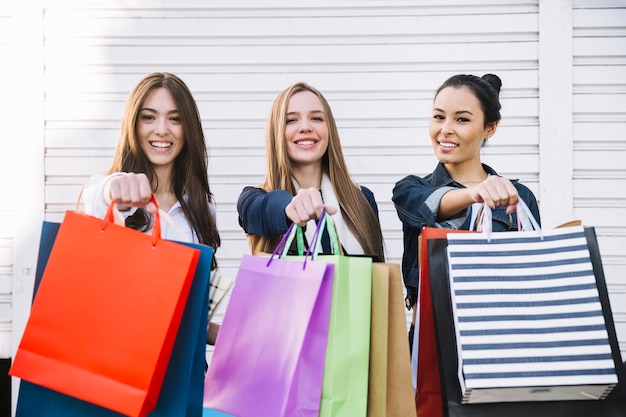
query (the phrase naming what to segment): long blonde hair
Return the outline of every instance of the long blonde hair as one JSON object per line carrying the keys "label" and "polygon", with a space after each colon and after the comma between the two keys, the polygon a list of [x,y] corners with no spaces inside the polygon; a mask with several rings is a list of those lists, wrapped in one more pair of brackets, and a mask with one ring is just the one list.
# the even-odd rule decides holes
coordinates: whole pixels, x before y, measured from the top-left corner
{"label": "long blonde hair", "polygon": [[[328,102],[318,90],[303,82],[299,82],[282,91],[273,103],[268,120],[266,130],[266,175],[265,182],[261,187],[267,191],[282,189],[296,195],[296,190],[292,182],[293,172],[293,164],[288,155],[285,136],[286,122],[286,116],[290,99],[294,94],[305,91],[311,92],[317,96],[322,104],[326,119],[329,135],[329,141],[328,148],[322,159],[322,169],[329,177],[339,204],[341,212],[347,226],[359,243],[366,254],[377,255],[380,260],[384,260],[384,250],[382,233],[378,218],[359,187],[350,177],[345,162],[335,120]],[[268,239],[257,235],[248,235],[252,252],[272,252],[280,240],[280,236]]]}

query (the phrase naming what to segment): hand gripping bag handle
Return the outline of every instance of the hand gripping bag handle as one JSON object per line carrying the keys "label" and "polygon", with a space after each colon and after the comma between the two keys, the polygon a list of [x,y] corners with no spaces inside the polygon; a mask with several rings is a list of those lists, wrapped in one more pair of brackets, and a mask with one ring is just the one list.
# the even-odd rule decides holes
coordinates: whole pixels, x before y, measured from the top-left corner
{"label": "hand gripping bag handle", "polygon": [[309,253],[314,260],[318,254],[316,249],[320,247],[324,228],[328,231],[332,254],[343,255],[343,251],[338,238],[337,230],[331,215],[328,214],[324,208],[319,219],[315,233],[313,237],[314,244],[307,252],[307,256]]}
{"label": "hand gripping bag handle", "polygon": [[[532,214],[526,203],[522,199],[518,199],[516,211],[517,211],[517,215],[518,231],[538,231],[539,236],[543,236],[542,231],[538,223]],[[490,239],[492,231],[492,213],[491,208],[483,204],[479,214],[471,218],[470,230],[474,230],[474,226],[478,232],[485,233],[488,239]]]}
{"label": "hand gripping bag handle", "polygon": [[301,226],[294,223],[291,224],[274,250],[268,262],[268,266],[277,254],[280,258],[286,256],[294,238],[296,238],[298,255],[305,256],[303,267],[305,267],[307,258],[317,259],[317,248],[321,246],[321,241],[323,233],[321,233],[324,229],[328,230],[331,246],[332,254],[343,254],[334,222],[331,217],[324,208],[318,220],[314,234],[312,238],[312,243],[306,251],[304,251],[304,235]]}
{"label": "hand gripping bag handle", "polygon": [[[159,206],[155,196],[152,193],[151,197],[151,201],[157,209],[155,213],[155,217],[152,232],[152,243],[153,247],[156,246],[157,241],[161,239],[160,212]],[[102,223],[101,230],[103,231],[109,223],[115,223],[115,203],[112,201],[109,206],[105,215]]]}

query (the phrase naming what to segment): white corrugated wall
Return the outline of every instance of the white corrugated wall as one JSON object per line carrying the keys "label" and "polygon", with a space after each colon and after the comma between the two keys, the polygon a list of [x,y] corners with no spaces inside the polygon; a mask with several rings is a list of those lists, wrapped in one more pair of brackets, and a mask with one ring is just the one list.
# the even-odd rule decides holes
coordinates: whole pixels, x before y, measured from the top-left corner
{"label": "white corrugated wall", "polygon": [[585,224],[596,227],[613,312],[623,357],[626,361],[626,132],[626,1],[616,1],[575,0],[573,10],[573,84],[572,88],[573,170],[573,202],[574,216],[583,220]]}
{"label": "white corrugated wall", "polygon": [[[3,196],[0,202],[0,333],[6,337],[0,338],[0,351],[4,357],[10,356],[11,348],[11,338],[6,336],[11,334],[11,299],[13,279],[12,273],[13,255],[13,239],[14,231],[10,226],[13,216],[13,207],[8,197],[13,191],[9,166],[14,153],[13,149],[6,146],[9,141],[3,140],[3,150],[0,154],[0,190]],[[11,13],[6,4],[1,2],[0,7],[0,56],[10,56],[13,52],[10,40],[10,29]],[[9,94],[0,94],[0,114],[5,115],[11,114],[11,99]],[[0,117],[0,137],[5,138],[10,137],[10,117]],[[9,60],[0,60],[0,79],[10,79],[11,66]]]}
{"label": "white corrugated wall", "polygon": [[[434,90],[451,74],[496,72],[502,79],[503,122],[485,152],[485,160],[504,176],[518,177],[538,195],[546,228],[577,217],[597,229],[622,348],[626,352],[626,218],[626,139],[623,133],[626,122],[626,5],[624,1],[464,1],[411,1],[407,0],[323,1],[311,5],[284,1],[219,1],[181,0],[174,5],[163,1],[85,1],[39,0],[0,9],[0,51],[15,59],[0,61],[0,75],[9,74],[13,96],[0,96],[0,109],[14,117],[0,119],[0,131],[12,137],[12,151],[1,155],[0,186],[18,198],[0,200],[0,271],[0,346],[10,356],[16,347],[27,316],[41,219],[60,221],[65,211],[73,208],[81,185],[90,174],[108,168],[117,139],[122,111],[128,92],[142,76],[152,71],[171,71],[185,79],[198,101],[209,145],[210,182],[217,201],[218,225],[224,243],[217,253],[223,272],[232,277],[247,246],[237,220],[235,202],[242,188],[264,180],[264,127],[272,101],[280,91],[295,81],[307,81],[326,94],[337,120],[348,165],[355,179],[376,192],[389,261],[399,263],[402,252],[401,226],[390,199],[393,184],[407,174],[427,174],[435,167],[427,129]],[[1,23],[12,18],[16,32],[8,32]],[[14,174],[27,169],[24,177]]]}

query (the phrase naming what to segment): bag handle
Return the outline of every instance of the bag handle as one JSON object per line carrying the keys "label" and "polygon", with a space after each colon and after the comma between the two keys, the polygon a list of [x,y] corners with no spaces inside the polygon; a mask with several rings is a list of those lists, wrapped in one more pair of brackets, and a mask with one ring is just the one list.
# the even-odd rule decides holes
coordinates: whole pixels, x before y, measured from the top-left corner
{"label": "bag handle", "polygon": [[318,254],[318,248],[322,246],[321,242],[323,235],[323,229],[328,231],[332,254],[343,255],[343,251],[339,242],[338,236],[335,224],[332,216],[327,213],[325,209],[323,209],[322,214],[318,222],[315,233],[312,239],[314,243],[307,252],[307,256],[309,253],[314,260]]}
{"label": "bag handle", "polygon": [[318,254],[317,248],[321,246],[321,241],[324,229],[328,230],[331,246],[331,251],[333,254],[344,255],[343,251],[339,241],[335,224],[331,216],[323,209],[316,226],[312,241],[305,253],[304,248],[304,236],[302,227],[294,223],[291,224],[272,253],[268,261],[267,266],[271,263],[275,256],[285,257],[292,243],[295,236],[297,242],[298,254],[305,257],[303,265],[304,270],[308,258],[315,260]]}
{"label": "bag handle", "polygon": [[[153,223],[152,236],[152,241],[153,247],[156,246],[157,241],[161,239],[160,212],[156,198],[153,193],[151,196],[151,201],[157,209],[155,213],[155,218]],[[109,206],[105,215],[102,223],[101,230],[103,231],[109,223],[115,223],[115,203],[112,201]]]}
{"label": "bag handle", "polygon": [[274,257],[278,255],[279,258],[286,256],[295,236],[297,241],[298,251],[300,255],[304,255],[304,241],[302,229],[301,227],[294,223],[291,224],[272,253],[266,265],[269,266]]}
{"label": "bag handle", "polygon": [[301,227],[293,223],[292,223],[284,234],[280,241],[272,253],[272,257],[279,255],[279,258],[287,255],[287,253],[293,241],[294,237],[298,238],[297,239],[298,249],[298,253],[303,256],[304,252],[304,243],[302,231]]}
{"label": "bag handle", "polygon": [[[517,215],[518,231],[537,231],[542,239],[543,237],[542,230],[527,205],[522,199],[518,199],[516,207]],[[492,211],[487,205],[482,204],[478,215],[472,217],[469,230],[473,230],[476,226],[476,231],[481,232],[486,234],[488,241],[490,240],[492,231]],[[472,210],[473,213],[476,210]]]}
{"label": "bag handle", "polygon": [[333,254],[337,254],[340,252],[339,248],[338,239],[335,226],[331,216],[326,211],[324,207],[318,220],[315,232],[312,238],[313,244],[310,244],[305,256],[304,267],[309,257],[313,260],[317,259],[318,255],[318,248],[320,247],[324,229],[328,230],[331,244],[331,250]]}

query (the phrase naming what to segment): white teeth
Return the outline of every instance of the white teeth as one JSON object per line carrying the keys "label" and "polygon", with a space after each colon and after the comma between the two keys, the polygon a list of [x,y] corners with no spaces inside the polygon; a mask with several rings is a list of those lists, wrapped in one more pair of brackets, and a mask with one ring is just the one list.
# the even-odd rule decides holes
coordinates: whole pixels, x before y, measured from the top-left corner
{"label": "white teeth", "polygon": [[449,148],[453,148],[458,147],[458,145],[453,143],[445,142],[440,142],[439,145],[443,147]]}
{"label": "white teeth", "polygon": [[172,146],[172,144],[171,143],[159,142],[150,142],[151,145],[158,148],[168,148]]}
{"label": "white teeth", "polygon": [[305,140],[301,141],[297,141],[296,143],[300,145],[311,145],[315,143],[315,141],[309,140]]}

